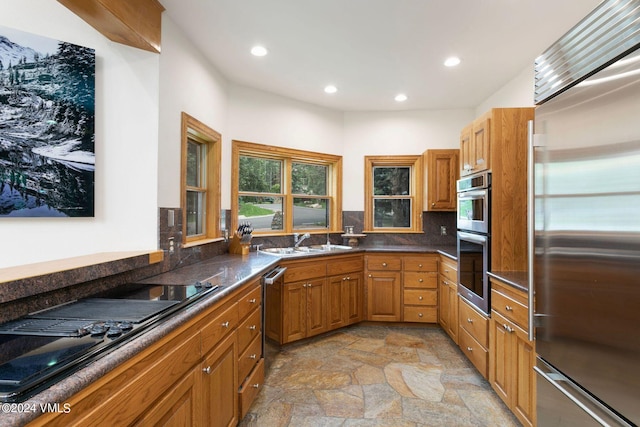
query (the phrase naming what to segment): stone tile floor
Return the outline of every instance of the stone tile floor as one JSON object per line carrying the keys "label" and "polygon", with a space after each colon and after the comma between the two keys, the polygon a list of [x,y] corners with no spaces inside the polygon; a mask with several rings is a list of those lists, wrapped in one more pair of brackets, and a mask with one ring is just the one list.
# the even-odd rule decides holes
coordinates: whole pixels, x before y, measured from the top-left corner
{"label": "stone tile floor", "polygon": [[497,426],[504,427],[521,425],[443,330],[436,326],[416,327],[365,325],[357,325],[284,346],[273,359],[263,388],[246,417],[240,423],[241,427],[318,426]]}

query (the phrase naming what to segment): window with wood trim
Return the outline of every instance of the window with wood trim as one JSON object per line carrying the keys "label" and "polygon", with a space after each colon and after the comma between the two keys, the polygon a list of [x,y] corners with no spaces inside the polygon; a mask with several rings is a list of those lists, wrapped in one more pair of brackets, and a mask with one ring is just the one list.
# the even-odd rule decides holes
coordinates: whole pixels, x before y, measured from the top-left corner
{"label": "window with wood trim", "polygon": [[183,112],[181,119],[181,196],[183,239],[184,244],[204,242],[220,237],[219,219],[220,215],[220,175],[221,153],[221,135],[195,118]]}
{"label": "window with wood trim", "polygon": [[423,175],[422,156],[413,156],[400,155],[396,156],[365,156],[365,207],[364,230],[368,232],[422,232],[422,211]]}
{"label": "window with wood trim", "polygon": [[288,234],[295,232],[339,232],[342,227],[342,205],[341,201],[342,169],[342,157],[326,154],[238,141],[232,141],[232,229],[236,229],[240,223],[250,222],[255,234],[271,235]]}

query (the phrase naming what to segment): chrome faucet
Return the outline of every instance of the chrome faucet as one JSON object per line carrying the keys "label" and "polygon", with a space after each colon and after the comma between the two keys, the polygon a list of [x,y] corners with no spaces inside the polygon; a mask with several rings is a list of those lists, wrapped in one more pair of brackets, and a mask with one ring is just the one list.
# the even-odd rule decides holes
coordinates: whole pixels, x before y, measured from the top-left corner
{"label": "chrome faucet", "polygon": [[295,233],[293,234],[294,238],[294,247],[297,248],[302,242],[304,240],[311,237],[309,233],[306,233],[301,236],[300,237],[299,233]]}

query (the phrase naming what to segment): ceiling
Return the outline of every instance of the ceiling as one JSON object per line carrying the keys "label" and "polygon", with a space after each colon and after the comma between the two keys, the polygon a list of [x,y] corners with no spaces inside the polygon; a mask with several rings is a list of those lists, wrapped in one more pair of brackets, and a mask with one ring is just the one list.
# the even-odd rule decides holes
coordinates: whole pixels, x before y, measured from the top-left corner
{"label": "ceiling", "polygon": [[[601,0],[160,0],[170,18],[230,82],[341,111],[375,111],[474,108],[532,64],[536,57],[599,4]],[[264,57],[253,57],[249,51],[254,44],[261,44],[270,52]],[[444,67],[443,60],[452,55],[460,57],[463,63],[454,68]],[[324,86],[334,84],[339,91],[331,95],[324,93]],[[409,98],[401,104],[393,100],[398,93],[405,93]]]}

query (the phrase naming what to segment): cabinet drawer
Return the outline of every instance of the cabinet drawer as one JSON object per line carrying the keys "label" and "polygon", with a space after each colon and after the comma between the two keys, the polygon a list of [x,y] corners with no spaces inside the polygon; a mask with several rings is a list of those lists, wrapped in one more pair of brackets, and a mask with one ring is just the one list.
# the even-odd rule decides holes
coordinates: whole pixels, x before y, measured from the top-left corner
{"label": "cabinet drawer", "polygon": [[408,256],[404,257],[404,265],[403,269],[406,271],[422,271],[437,272],[437,257],[433,255],[426,255],[422,256]]}
{"label": "cabinet drawer", "polygon": [[481,344],[484,348],[488,348],[488,319],[479,313],[474,309],[464,300],[460,298],[459,313],[459,322],[460,328],[463,328]]}
{"label": "cabinet drawer", "polygon": [[437,323],[437,306],[404,306],[404,322],[416,322]]}
{"label": "cabinet drawer", "polygon": [[437,305],[437,290],[408,289],[405,289],[403,293],[404,301],[404,305]]}
{"label": "cabinet drawer", "polygon": [[455,261],[449,259],[445,259],[444,256],[441,260],[439,267],[439,273],[448,280],[454,283],[457,283],[457,265]]}
{"label": "cabinet drawer", "polygon": [[259,284],[251,291],[246,295],[238,300],[239,319],[243,319],[247,315],[253,310],[261,305],[262,301],[262,288]]}
{"label": "cabinet drawer", "polygon": [[327,264],[327,275],[330,276],[363,271],[363,259],[362,255],[359,256],[351,257],[333,261],[329,261]]}
{"label": "cabinet drawer", "polygon": [[528,309],[526,306],[505,294],[492,289],[491,294],[491,305],[492,309],[499,313],[509,320],[515,323],[526,331],[528,331]]}
{"label": "cabinet drawer", "polygon": [[430,288],[434,289],[437,288],[437,272],[404,272],[403,275],[404,283],[403,281],[404,287],[419,288]]}
{"label": "cabinet drawer", "polygon": [[251,374],[242,385],[239,392],[239,409],[240,415],[239,419],[243,419],[248,412],[259,391],[263,388],[264,382],[264,359],[261,359]]}
{"label": "cabinet drawer", "polygon": [[242,353],[256,336],[260,334],[262,327],[261,329],[262,314],[261,310],[257,309],[238,327],[237,336],[238,334],[238,348],[240,353]]}
{"label": "cabinet drawer", "polygon": [[401,257],[397,256],[389,255],[367,255],[367,270],[384,271],[384,270],[391,271],[389,270],[397,271],[401,270],[402,265],[402,261]]}
{"label": "cabinet drawer", "polygon": [[203,349],[202,348],[203,355],[217,344],[223,336],[234,329],[238,324],[239,319],[238,314],[238,304],[236,303],[220,314],[216,315],[213,319],[202,328],[201,332]]}
{"label": "cabinet drawer", "polygon": [[459,333],[459,344],[462,351],[478,370],[484,378],[487,378],[488,366],[488,351],[465,330],[460,328]]}
{"label": "cabinet drawer", "polygon": [[243,353],[239,356],[238,367],[238,377],[239,379],[238,384],[242,384],[253,368],[261,358],[262,342],[262,335],[258,334]]}
{"label": "cabinet drawer", "polygon": [[287,265],[287,269],[284,275],[284,280],[286,283],[293,282],[326,276],[326,262],[305,262],[307,263],[292,265]]}

